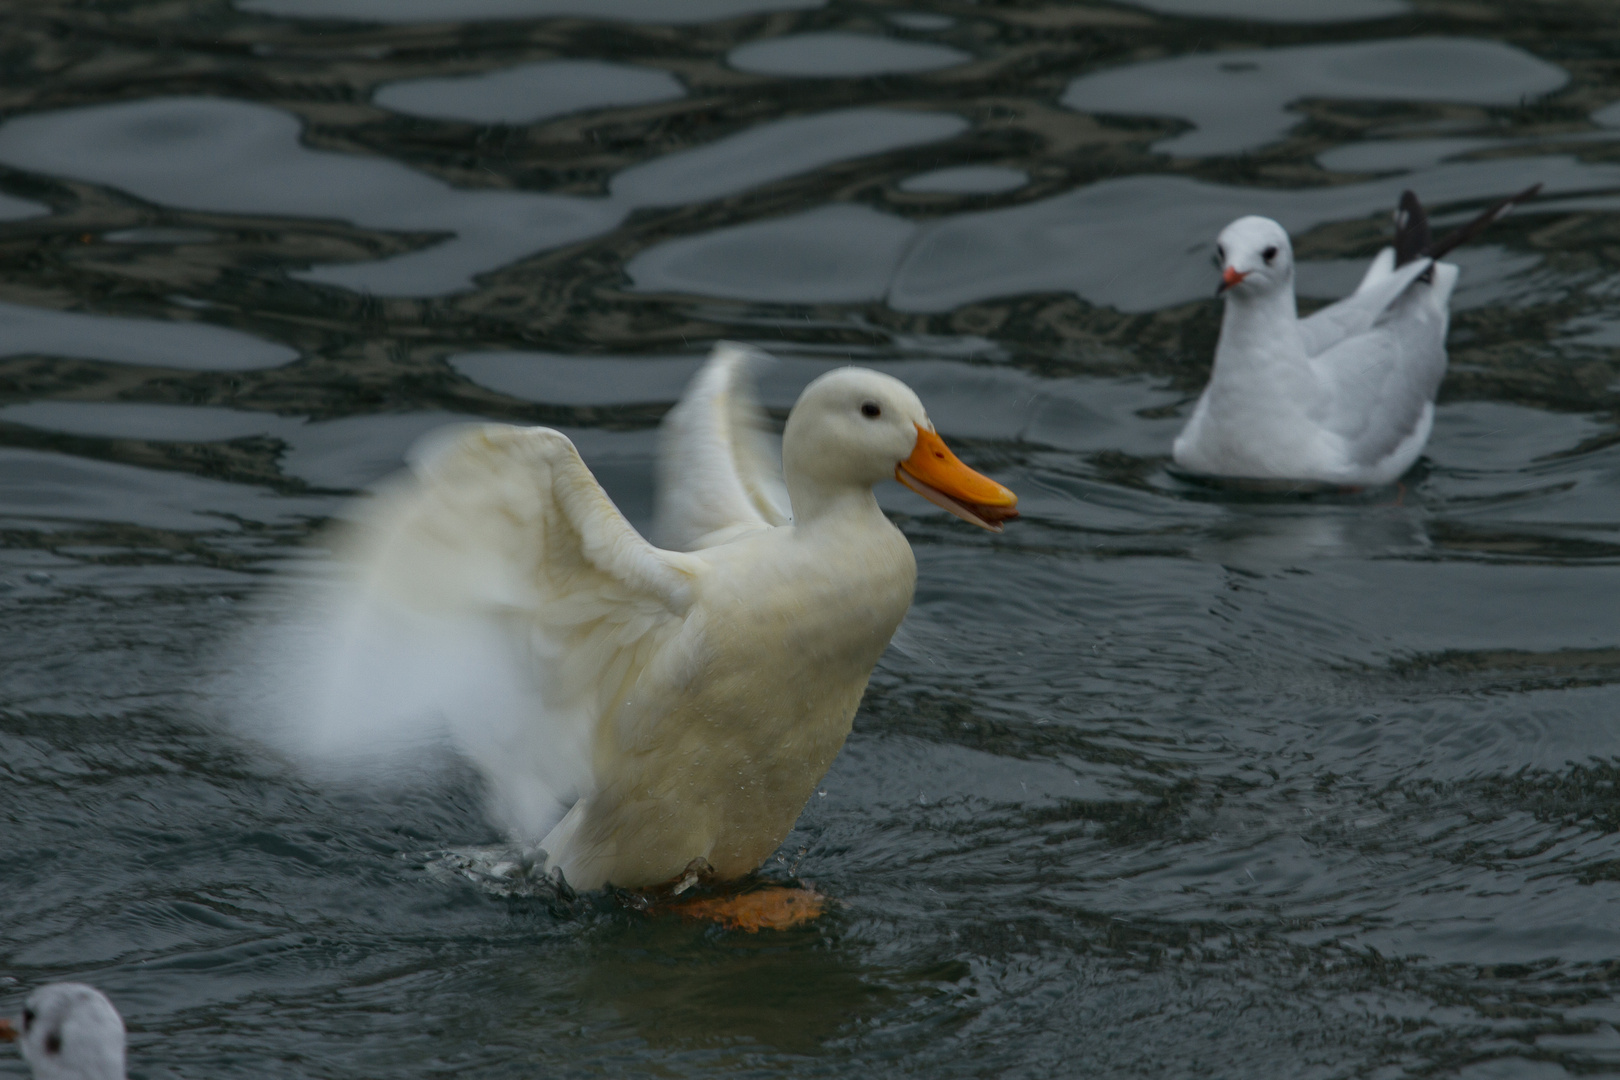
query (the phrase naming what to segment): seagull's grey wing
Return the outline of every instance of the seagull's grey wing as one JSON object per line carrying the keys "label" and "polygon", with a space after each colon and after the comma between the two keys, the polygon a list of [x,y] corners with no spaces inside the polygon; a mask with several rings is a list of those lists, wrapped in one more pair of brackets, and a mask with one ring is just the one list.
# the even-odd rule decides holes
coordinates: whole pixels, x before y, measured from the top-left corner
{"label": "seagull's grey wing", "polygon": [[1446,366],[1445,337],[1449,319],[1446,304],[1457,273],[1455,266],[1439,264],[1434,284],[1422,283],[1401,292],[1368,330],[1349,336],[1313,359],[1330,392],[1325,399],[1322,425],[1345,440],[1349,460],[1357,466],[1372,466],[1384,460],[1411,437],[1423,420],[1438,390]]}
{"label": "seagull's grey wing", "polygon": [[1300,328],[1307,356],[1318,356],[1352,336],[1369,331],[1387,309],[1428,266],[1426,260],[1396,268],[1394,248],[1385,248],[1375,257],[1354,293],[1300,321]]}
{"label": "seagull's grey wing", "polygon": [[770,357],[763,351],[722,341],[688,387],[680,402],[666,415],[661,429],[655,521],[651,534],[655,543],[669,550],[690,551],[729,539],[740,532],[790,523],[790,507],[779,464],[752,388],[752,366]]}

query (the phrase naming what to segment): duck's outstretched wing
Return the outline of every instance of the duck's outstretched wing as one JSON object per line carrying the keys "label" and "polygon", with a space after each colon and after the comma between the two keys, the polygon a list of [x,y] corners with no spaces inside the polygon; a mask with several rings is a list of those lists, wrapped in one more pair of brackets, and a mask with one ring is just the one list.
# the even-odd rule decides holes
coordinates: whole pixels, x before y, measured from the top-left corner
{"label": "duck's outstretched wing", "polygon": [[1323,426],[1343,438],[1348,460],[1361,470],[1387,462],[1426,441],[1434,398],[1445,371],[1449,297],[1458,275],[1456,266],[1423,261],[1414,265],[1421,275],[1432,268],[1434,281],[1404,286],[1368,330],[1350,335],[1312,360],[1330,392],[1324,398]]}
{"label": "duck's outstretched wing", "polygon": [[592,757],[602,721],[630,694],[649,667],[664,675],[693,597],[697,560],[651,546],[620,514],[565,436],[549,429],[477,424],[435,434],[414,461],[412,475],[396,482],[366,506],[346,545],[348,575],[321,589],[309,670],[292,674],[306,680],[301,749],[363,755],[404,738],[445,737],[478,765],[489,781],[494,813],[521,840],[537,842],[592,784]]}
{"label": "duck's outstretched wing", "polygon": [[748,531],[790,523],[791,512],[780,466],[753,390],[752,366],[771,357],[763,351],[723,341],[691,382],[679,403],[663,419],[657,478],[656,514],[652,537],[662,547],[676,551],[692,551],[724,542]]}

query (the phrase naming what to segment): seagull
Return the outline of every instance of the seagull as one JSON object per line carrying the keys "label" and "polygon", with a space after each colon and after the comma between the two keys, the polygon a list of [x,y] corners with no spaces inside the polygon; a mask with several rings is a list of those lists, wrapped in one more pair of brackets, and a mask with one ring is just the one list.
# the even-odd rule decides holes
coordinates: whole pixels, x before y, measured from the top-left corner
{"label": "seagull", "polygon": [[1460,271],[1439,259],[1540,190],[1539,184],[1500,201],[1448,237],[1432,241],[1425,211],[1414,192],[1404,191],[1397,210],[1395,243],[1379,252],[1354,293],[1302,320],[1296,315],[1294,261],[1288,232],[1272,219],[1251,215],[1232,222],[1219,235],[1216,251],[1225,309],[1210,380],[1173,447],[1173,461],[1189,473],[1212,477],[1363,487],[1389,484],[1404,474],[1421,454],[1433,425],[1435,396],[1445,371],[1449,299]]}
{"label": "seagull", "polygon": [[19,1029],[0,1019],[0,1041],[18,1040],[37,1080],[125,1080],[126,1031],[118,1011],[100,991],[83,983],[64,982],[48,984],[31,993],[25,1003]]}
{"label": "seagull", "polygon": [[[961,519],[995,533],[1016,514],[1014,493],[959,461],[937,433],[917,395],[892,376],[850,366],[828,372],[806,386],[785,423],[780,470],[769,452],[749,373],[757,351],[722,344],[663,425],[655,547],[622,516],[563,433],[488,423],[451,429],[414,454],[412,473],[369,502],[347,547],[348,575],[329,647],[320,647],[316,667],[289,680],[314,692],[301,720],[321,734],[359,722],[371,733],[411,725],[413,713],[444,717],[452,741],[486,775],[496,817],[573,889],[649,889],[688,881],[695,871],[720,882],[746,878],[781,844],[847,736],[870,674],[912,602],[917,569],[910,545],[875,501],[874,485],[895,479]],[[787,909],[806,910],[801,898],[783,897]],[[738,925],[759,926],[756,913],[740,915]]]}

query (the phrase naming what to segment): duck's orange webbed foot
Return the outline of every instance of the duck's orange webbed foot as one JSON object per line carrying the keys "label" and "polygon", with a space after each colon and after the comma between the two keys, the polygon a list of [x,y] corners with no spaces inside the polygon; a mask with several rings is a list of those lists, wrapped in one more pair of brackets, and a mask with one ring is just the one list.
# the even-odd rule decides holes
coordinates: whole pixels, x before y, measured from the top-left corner
{"label": "duck's orange webbed foot", "polygon": [[782,930],[804,925],[821,916],[830,905],[829,899],[811,888],[760,882],[756,879],[726,882],[714,880],[709,865],[701,859],[693,862],[681,877],[666,885],[634,893],[621,893],[622,902],[651,916],[668,913],[693,921],[710,922],[725,928],[753,933],[763,930]]}
{"label": "duck's orange webbed foot", "polygon": [[754,933],[763,930],[785,930],[806,924],[821,916],[828,908],[828,898],[812,889],[777,885],[768,885],[751,891],[727,895],[702,895],[678,900],[666,905],[666,909],[687,919],[712,922],[726,928]]}

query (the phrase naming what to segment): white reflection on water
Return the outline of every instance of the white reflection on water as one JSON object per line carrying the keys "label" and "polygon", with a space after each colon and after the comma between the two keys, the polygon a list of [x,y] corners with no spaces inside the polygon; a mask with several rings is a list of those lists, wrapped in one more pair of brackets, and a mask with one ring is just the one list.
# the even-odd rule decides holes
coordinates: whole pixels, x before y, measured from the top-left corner
{"label": "white reflection on water", "polygon": [[1446,160],[1484,149],[1502,145],[1504,140],[1487,137],[1450,137],[1362,141],[1336,146],[1318,155],[1317,161],[1326,170],[1349,172],[1407,171],[1432,167]]}
{"label": "white reflection on water", "polygon": [[923,72],[962,64],[972,59],[970,54],[947,46],[845,32],[822,32],[792,35],[747,43],[732,50],[727,57],[728,64],[740,70],[762,74],[808,77],[852,77]]}
{"label": "white reflection on water", "polygon": [[705,22],[762,12],[809,9],[823,6],[827,0],[236,0],[236,7],[246,11],[308,19],[347,20],[388,23],[521,19],[573,16],[606,20],[671,24]]}
{"label": "white reflection on water", "polygon": [[46,401],[20,403],[0,407],[0,422],[99,438],[202,442],[222,441],[255,436],[287,436],[302,425],[303,420],[274,414],[216,407],[119,402]]}
{"label": "white reflection on water", "polygon": [[1353,101],[1397,101],[1508,105],[1561,88],[1569,79],[1563,70],[1500,42],[1445,38],[1408,38],[1395,40],[1199,54],[1126,66],[1083,76],[1071,82],[1061,99],[1063,105],[1083,112],[1174,117],[1189,120],[1196,130],[1155,143],[1154,150],[1181,156],[1219,155],[1254,149],[1284,137],[1301,118],[1288,111],[1289,104],[1311,98]]}
{"label": "white reflection on water", "polygon": [[[362,488],[400,469],[411,446],[424,436],[447,425],[484,422],[482,417],[434,410],[350,416],[331,420],[310,421],[302,417],[217,407],[115,402],[37,401],[0,407],[0,422],[82,437],[184,443],[208,443],[258,436],[278,439],[285,447],[278,462],[281,473],[319,487],[346,490]],[[650,465],[654,434],[651,430],[622,431],[561,427],[575,442],[609,490],[639,512],[643,503],[650,507],[650,489],[640,476]],[[111,516],[99,520],[151,523],[148,518]]]}
{"label": "white reflection on water", "polygon": [[657,245],[638,254],[627,263],[626,272],[638,290],[682,292],[736,299],[786,303],[851,303],[881,299],[918,227],[910,221],[861,206],[837,203],[793,215],[730,227]]}
{"label": "white reflection on water", "polygon": [[935,170],[908,178],[899,185],[902,190],[910,192],[931,192],[961,194],[989,194],[1010,191],[1025,186],[1029,180],[1029,175],[1021,169],[986,165],[982,166],[960,166]]}
{"label": "white reflection on water", "polygon": [[955,115],[883,109],[852,109],[764,124],[718,142],[625,169],[614,181],[611,198],[589,198],[500,190],[466,190],[386,159],[313,150],[301,144],[298,118],[268,106],[211,98],[160,98],[23,116],[0,126],[0,160],[20,168],[107,184],[161,204],[208,211],[344,220],[366,228],[451,234],[426,248],[374,262],[318,266],[295,277],[385,295],[437,295],[469,288],[475,275],[536,253],[610,232],[636,207],[684,204],[719,197],[847,159],[950,137],[966,129],[968,122]]}
{"label": "white reflection on water", "polygon": [[1160,13],[1198,17],[1235,19],[1287,23],[1324,23],[1358,21],[1391,17],[1409,12],[1411,5],[1404,0],[1128,0],[1132,5]]}
{"label": "white reflection on water", "polygon": [[591,60],[545,60],[472,75],[404,80],[384,85],[372,96],[375,103],[392,111],[419,116],[486,123],[525,124],[556,116],[615,106],[628,106],[678,99],[686,93],[679,80],[662,70]]}
{"label": "white reflection on water", "polygon": [[576,356],[505,350],[462,354],[450,357],[448,362],[459,374],[480,385],[518,399],[570,406],[674,403],[704,360],[699,356],[646,357]]}
{"label": "white reflection on water", "polygon": [[760,124],[732,136],[689,150],[670,154],[621,170],[610,184],[612,195],[637,207],[677,206],[721,197],[849,159],[953,137],[968,129],[968,121],[954,114],[921,112],[876,108],[854,108]]}
{"label": "white reflection on water", "polygon": [[463,191],[391,160],[314,150],[301,145],[299,119],[276,108],[225,99],[178,97],[126,102],[19,117],[0,127],[0,160],[24,168],[108,184],[157,203],[208,211],[347,220],[363,227],[455,234],[443,244],[373,263],[316,268],[307,278],[387,294],[432,294],[466,287],[472,275],[536,251],[610,231],[626,211],[603,200],[506,191]]}
{"label": "white reflection on water", "polygon": [[299,353],[287,346],[265,341],[243,332],[206,324],[154,320],[58,311],[0,302],[0,356],[41,354],[195,370],[240,371],[277,367],[297,360]]}
{"label": "white reflection on water", "polygon": [[213,407],[114,402],[40,401],[0,407],[0,421],[39,429],[96,438],[135,439],[163,442],[213,442],[258,436],[275,438],[287,445],[279,463],[282,473],[322,487],[345,489],[362,487],[400,468],[409,447],[424,434],[448,424],[476,421],[477,417],[434,411],[355,416],[315,423],[296,416]]}
{"label": "white reflection on water", "polygon": [[272,522],[325,515],[331,511],[330,500],[289,497],[264,489],[172,472],[165,472],[53,453],[0,447],[0,517],[11,527],[44,526],[59,522],[115,522],[182,532],[208,532],[238,528],[233,519]]}

